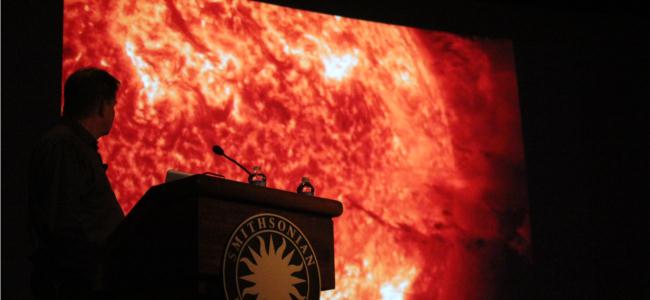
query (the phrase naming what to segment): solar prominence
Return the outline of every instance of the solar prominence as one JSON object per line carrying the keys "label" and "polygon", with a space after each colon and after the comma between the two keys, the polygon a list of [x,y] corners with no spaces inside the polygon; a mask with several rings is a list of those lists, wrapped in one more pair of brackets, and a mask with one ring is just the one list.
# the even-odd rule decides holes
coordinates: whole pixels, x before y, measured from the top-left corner
{"label": "solar prominence", "polygon": [[342,201],[345,211],[335,222],[336,290],[321,293],[324,299],[492,299],[498,296],[500,282],[508,267],[497,262],[499,257],[525,258],[530,244],[523,152],[512,50],[509,41],[473,40],[451,34],[356,20],[247,1],[65,1],[63,78],[81,67],[92,65],[106,69],[121,81],[115,124],[109,136],[100,139],[100,150],[109,167],[108,175],[124,211],[128,212],[150,186],[162,183],[168,168],[194,173],[215,172],[243,182],[247,177],[235,166],[211,153],[212,144],[220,144],[228,154],[248,166],[259,165],[267,176],[267,186],[294,192],[303,175],[311,178],[318,196]]}

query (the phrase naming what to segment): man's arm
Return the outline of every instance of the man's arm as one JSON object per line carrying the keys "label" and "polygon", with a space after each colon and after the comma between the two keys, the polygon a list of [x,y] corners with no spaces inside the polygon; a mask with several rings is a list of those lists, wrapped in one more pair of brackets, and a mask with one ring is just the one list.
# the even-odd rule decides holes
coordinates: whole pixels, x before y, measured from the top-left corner
{"label": "man's arm", "polygon": [[82,238],[80,209],[81,197],[83,190],[83,183],[87,178],[88,171],[80,159],[79,151],[74,142],[66,140],[59,140],[44,143],[35,152],[32,158],[30,185],[30,210],[32,218],[32,222],[35,226],[37,239],[50,245],[64,243]]}

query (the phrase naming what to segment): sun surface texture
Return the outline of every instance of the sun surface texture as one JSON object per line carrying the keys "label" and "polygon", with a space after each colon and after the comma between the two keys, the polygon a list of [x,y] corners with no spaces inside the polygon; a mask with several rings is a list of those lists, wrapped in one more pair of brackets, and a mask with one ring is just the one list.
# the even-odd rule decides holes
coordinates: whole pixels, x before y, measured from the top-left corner
{"label": "sun surface texture", "polygon": [[527,197],[516,79],[511,42],[506,40],[472,39],[446,33],[351,19],[248,1],[65,1],[64,17],[63,79],[80,67],[95,66],[106,69],[121,81],[114,126],[109,136],[100,139],[100,153],[110,166],[107,173],[124,211],[128,213],[150,186],[162,183],[168,168],[192,173],[215,172],[233,180],[246,181],[246,175],[234,165],[210,152],[213,144],[220,144],[228,154],[250,168],[258,164],[267,177],[267,186],[294,192],[302,176],[310,177],[318,196],[338,200],[344,204],[344,214],[335,220],[336,290],[322,292],[323,299],[495,299],[513,262],[525,261],[530,247]]}

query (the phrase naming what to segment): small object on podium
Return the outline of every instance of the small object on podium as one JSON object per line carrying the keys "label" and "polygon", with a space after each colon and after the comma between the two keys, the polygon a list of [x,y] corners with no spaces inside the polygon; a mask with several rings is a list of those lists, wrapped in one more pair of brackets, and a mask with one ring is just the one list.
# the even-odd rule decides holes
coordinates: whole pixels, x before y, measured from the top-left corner
{"label": "small object on podium", "polygon": [[310,196],[314,196],[314,194],[315,190],[308,177],[302,177],[301,183],[299,185],[297,189],[297,193],[303,195]]}
{"label": "small object on podium", "polygon": [[169,169],[166,174],[165,181],[165,182],[169,182],[181,179],[194,175],[195,174],[192,174],[175,170],[171,169]]}
{"label": "small object on podium", "polygon": [[261,171],[261,167],[259,166],[254,166],[252,172],[249,176],[248,180],[250,184],[258,186],[265,187],[266,185],[266,177]]}

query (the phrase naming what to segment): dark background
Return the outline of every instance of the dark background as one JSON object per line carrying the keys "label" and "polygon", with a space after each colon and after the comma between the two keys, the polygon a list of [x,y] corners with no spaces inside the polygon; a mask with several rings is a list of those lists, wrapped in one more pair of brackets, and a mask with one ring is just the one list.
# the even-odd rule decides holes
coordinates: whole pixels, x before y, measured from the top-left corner
{"label": "dark background", "polygon": [[[648,5],[629,1],[604,3],[590,2],[567,4],[562,3],[522,4],[494,0],[466,1],[428,1],[416,4],[403,1],[381,4],[371,1],[269,1],[278,4],[344,16],[451,32],[468,36],[507,38],[513,41],[518,80],[530,199],[533,252],[533,266],[520,280],[508,280],[501,298],[516,299],[648,299],[650,280],[647,273],[647,258],[640,259],[642,239],[650,236],[644,219],[648,214],[641,204],[648,198],[648,113]],[[25,0],[2,3],[2,10],[2,272],[2,297],[6,299],[29,299],[28,282],[30,266],[26,258],[30,250],[28,235],[25,196],[25,164],[28,150],[35,137],[58,117],[61,88],[62,2]]]}

